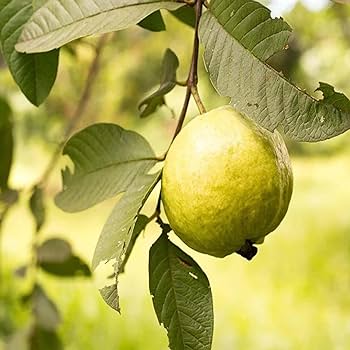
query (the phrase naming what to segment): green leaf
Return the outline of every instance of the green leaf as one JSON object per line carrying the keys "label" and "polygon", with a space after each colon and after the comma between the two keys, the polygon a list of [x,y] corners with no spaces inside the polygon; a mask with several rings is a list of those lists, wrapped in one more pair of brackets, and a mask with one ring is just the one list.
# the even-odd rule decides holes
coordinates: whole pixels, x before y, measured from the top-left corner
{"label": "green leaf", "polygon": [[228,33],[253,55],[263,61],[265,61],[275,53],[285,48],[287,42],[292,30],[289,25],[280,18],[271,19],[270,10],[259,3],[255,1],[247,0],[213,0],[210,5],[210,12],[217,20],[225,31]]}
{"label": "green leaf", "polygon": [[350,115],[348,111],[341,109],[329,99],[317,101],[306,93],[293,85],[282,76],[265,63],[266,59],[285,46],[290,30],[289,26],[279,19],[271,20],[269,10],[255,1],[241,0],[212,0],[208,11],[202,16],[200,24],[200,40],[205,48],[205,63],[213,85],[221,95],[231,97],[231,104],[237,109],[271,131],[277,128],[296,141],[316,142],[337,136],[350,128]]}
{"label": "green leaf", "polygon": [[195,27],[196,17],[195,11],[193,6],[185,6],[173,11],[170,12],[170,13],[182,22],[194,28]]}
{"label": "green leaf", "polygon": [[53,331],[49,331],[36,325],[34,325],[31,331],[31,335],[29,339],[29,343],[30,345],[29,349],[32,350],[59,350],[63,349],[63,345],[57,333]]}
{"label": "green leaf", "polygon": [[60,239],[56,238],[52,238],[42,243],[37,249],[37,257],[39,266],[46,272],[56,276],[63,277],[88,276],[91,276],[91,272],[87,264],[83,261],[77,256],[73,254],[71,246],[67,241]]}
{"label": "green leaf", "polygon": [[21,52],[39,52],[48,51],[62,46],[71,41],[88,35],[105,33],[124,29],[138,23],[152,13],[160,9],[176,10],[185,4],[172,0],[133,0],[115,1],[93,0],[72,0],[67,2],[66,0],[48,0],[46,4],[34,13],[30,21],[26,24],[17,44],[16,49]]}
{"label": "green leaf", "polygon": [[35,187],[29,202],[30,206],[31,212],[35,220],[36,226],[36,232],[39,232],[45,222],[46,214],[43,196],[43,191],[40,187]]}
{"label": "green leaf", "polygon": [[126,130],[114,124],[105,124],[101,123],[92,125],[73,136],[67,143],[62,154],[68,155],[73,162],[75,168],[73,173],[67,168],[62,172],[63,182],[63,191],[56,196],[56,204],[62,209],[69,212],[74,212],[86,209],[104,200],[126,191],[138,175],[147,173],[155,164],[157,160],[151,147],[147,141],[140,135],[135,132]]}
{"label": "green leaf", "polygon": [[160,106],[165,105],[166,105],[166,102],[164,96],[162,93],[157,91],[152,96],[148,97],[142,101],[139,105],[140,115],[141,118],[144,118],[154,113]]}
{"label": "green leaf", "polygon": [[322,92],[324,97],[323,101],[326,103],[334,105],[334,106],[340,110],[345,112],[350,113],[350,101],[343,93],[339,93],[335,91],[334,87],[326,83],[322,82],[319,82],[320,86],[316,90],[316,91],[320,91]]}
{"label": "green leaf", "polygon": [[160,11],[157,11],[151,14],[140,22],[137,24],[141,27],[150,31],[157,32],[163,31],[166,30],[166,27]]}
{"label": "green leaf", "polygon": [[31,0],[0,0],[0,38],[2,50],[6,61],[9,67],[11,73],[18,86],[31,103],[37,106],[41,104],[46,98],[50,92],[56,78],[58,65],[58,51],[56,50],[43,54],[26,55],[19,53],[15,50],[15,45],[21,33],[23,26],[29,19],[33,13],[33,6]]}
{"label": "green leaf", "polygon": [[34,11],[43,6],[47,1],[48,0],[32,0],[32,4]]}
{"label": "green leaf", "polygon": [[36,324],[41,328],[48,331],[52,331],[56,330],[61,321],[61,318],[58,310],[56,306],[50,298],[46,294],[40,285],[35,285],[32,295],[33,313],[35,317]]}
{"label": "green leaf", "polygon": [[6,191],[8,188],[8,180],[12,164],[13,154],[13,145],[14,147],[13,133],[12,112],[10,106],[4,98],[0,97],[0,151],[0,191]]}
{"label": "green leaf", "polygon": [[125,267],[132,252],[134,246],[138,237],[145,229],[149,222],[149,218],[147,216],[143,215],[138,215],[131,237],[130,241],[125,252],[125,256],[121,264],[119,269],[119,273],[123,273],[125,269]]}
{"label": "green leaf", "polygon": [[153,298],[153,303],[158,319],[159,323],[164,325],[168,332],[169,344],[170,349],[175,350],[183,350],[187,349],[196,350],[211,350],[213,331],[213,321],[214,317],[211,291],[208,279],[205,274],[194,260],[173,244],[169,240],[166,234],[162,234],[155,244],[151,248],[150,252],[149,271],[149,280],[150,292]]}
{"label": "green leaf", "polygon": [[48,263],[52,262],[57,263],[64,262],[72,256],[72,249],[70,244],[66,241],[62,239],[56,238],[52,238],[43,242],[37,249],[37,258],[39,263],[47,262]]}
{"label": "green leaf", "polygon": [[100,262],[107,261],[114,259],[118,261],[125,252],[130,241],[137,217],[144,203],[155,186],[160,179],[160,172],[150,175],[144,175],[137,177],[124,194],[122,198],[117,203],[104,226],[94,253],[92,265],[94,270]]}
{"label": "green leaf", "polygon": [[155,112],[158,107],[165,104],[164,96],[172,90],[173,90],[176,85],[176,73],[179,66],[179,62],[177,57],[175,53],[171,50],[167,49],[164,55],[162,64],[161,73],[160,86],[158,90],[140,102],[139,107],[141,111],[140,117],[146,117]]}
{"label": "green leaf", "polygon": [[109,286],[106,286],[99,290],[102,297],[106,303],[108,305],[113,309],[118,312],[120,312],[119,296],[118,291],[118,279],[116,275],[116,279],[115,283]]}
{"label": "green leaf", "polygon": [[155,174],[139,176],[126,192],[116,205],[103,228],[94,253],[92,264],[94,270],[100,263],[115,260],[114,267],[115,283],[111,286],[107,286],[100,291],[102,296],[107,304],[119,312],[120,311],[118,294],[117,289],[119,273],[127,252],[132,241],[132,236],[138,215],[143,205],[154,188],[160,179],[160,172]]}
{"label": "green leaf", "polygon": [[58,263],[52,262],[41,262],[40,267],[46,272],[50,274],[54,275],[58,277],[81,277],[79,276],[89,277],[91,276],[91,272],[89,267],[82,259],[75,255],[71,255],[67,260]]}

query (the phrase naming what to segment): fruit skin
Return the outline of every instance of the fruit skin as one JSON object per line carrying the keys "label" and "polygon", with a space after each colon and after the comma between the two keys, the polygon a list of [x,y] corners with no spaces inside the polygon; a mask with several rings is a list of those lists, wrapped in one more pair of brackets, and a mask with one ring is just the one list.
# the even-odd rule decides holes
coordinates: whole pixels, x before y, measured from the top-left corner
{"label": "fruit skin", "polygon": [[278,132],[271,133],[240,114],[230,106],[224,106],[197,117],[188,124],[176,138],[170,148],[165,161],[162,179],[162,199],[166,215],[173,230],[187,245],[197,251],[218,257],[223,257],[239,250],[248,239],[253,243],[262,243],[265,236],[278,226],[287,212],[292,193],[293,181],[290,159],[284,141]]}

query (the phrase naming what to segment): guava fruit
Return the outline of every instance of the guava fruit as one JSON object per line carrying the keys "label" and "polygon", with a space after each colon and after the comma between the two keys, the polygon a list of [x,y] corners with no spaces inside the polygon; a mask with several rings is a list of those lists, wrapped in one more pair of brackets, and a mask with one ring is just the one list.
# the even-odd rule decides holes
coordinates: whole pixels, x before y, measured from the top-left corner
{"label": "guava fruit", "polygon": [[288,152],[282,137],[277,131],[269,132],[238,112],[230,106],[224,106],[198,116],[188,123],[175,139],[168,152],[163,169],[161,195],[166,215],[170,225],[178,237],[190,247],[197,251],[217,257],[224,257],[240,250],[250,244],[262,243],[266,235],[276,229],[286,214],[292,194],[293,178]]}

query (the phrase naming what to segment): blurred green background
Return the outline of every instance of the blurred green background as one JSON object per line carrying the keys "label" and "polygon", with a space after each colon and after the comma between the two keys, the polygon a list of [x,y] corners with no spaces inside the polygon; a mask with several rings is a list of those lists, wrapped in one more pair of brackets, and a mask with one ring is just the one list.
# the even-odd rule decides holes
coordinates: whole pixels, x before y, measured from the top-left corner
{"label": "blurred green background", "polygon": [[[295,187],[290,209],[281,226],[267,238],[253,262],[247,262],[237,255],[216,259],[193,252],[172,235],[174,241],[197,260],[209,277],[213,292],[215,317],[214,350],[331,349],[350,349],[350,218],[348,205],[350,201],[350,138],[348,133],[332,140],[316,144],[298,144],[288,141],[294,167]],[[153,223],[138,240],[133,254],[120,281],[122,317],[107,307],[98,294],[98,275],[93,279],[59,279],[41,273],[39,278],[61,311],[63,321],[59,329],[65,350],[115,349],[122,350],[154,350],[167,348],[166,332],[158,325],[148,292],[148,249],[161,232]],[[139,132],[149,140],[159,155],[166,149],[176,125],[170,109],[163,107],[147,119],[139,119],[137,106],[139,101],[158,84],[162,55],[167,47],[175,51],[180,59],[179,79],[186,79],[192,44],[192,30],[165,13],[168,32],[152,33],[137,27],[115,34],[103,52],[100,72],[87,109],[78,129],[95,122],[108,121]],[[75,43],[62,51],[58,78],[49,100],[38,110],[25,101],[3,64],[0,71],[0,95],[8,97],[14,111],[16,144],[15,161],[11,176],[11,185],[15,188],[30,188],[44,170],[77,103],[94,52],[92,45],[98,39],[90,38]],[[295,31],[288,50],[271,59],[271,64],[295,82],[312,93],[321,81],[326,81],[350,97],[350,7],[323,2],[315,12],[311,2],[296,3],[292,1],[284,16]],[[4,223],[0,246],[0,350],[11,334],[27,324],[30,313],[20,302],[20,297],[28,291],[28,282],[14,276],[14,270],[29,260],[34,223],[27,207],[28,195],[24,192]],[[66,214],[54,206],[53,197],[60,189],[59,165],[54,172],[46,189],[48,196],[48,219],[43,230],[43,237],[63,237],[69,240],[79,255],[90,261],[101,229],[115,201],[111,200],[79,214]],[[199,89],[208,110],[227,102],[216,95],[201,63]],[[185,91],[180,87],[166,97],[168,105],[178,115]],[[147,202],[145,213],[152,214],[157,196],[156,192]],[[191,103],[189,117],[196,115],[196,107]]]}

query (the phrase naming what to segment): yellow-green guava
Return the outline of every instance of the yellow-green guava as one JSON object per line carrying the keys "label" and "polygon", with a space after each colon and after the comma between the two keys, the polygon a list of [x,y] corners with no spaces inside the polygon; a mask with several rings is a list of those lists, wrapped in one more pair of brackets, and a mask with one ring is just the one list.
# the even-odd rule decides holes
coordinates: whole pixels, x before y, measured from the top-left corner
{"label": "yellow-green guava", "polygon": [[162,202],[171,227],[180,239],[196,251],[218,257],[223,257],[240,250],[247,242],[262,243],[265,236],[276,229],[286,214],[292,193],[293,181],[290,159],[284,141],[278,132],[271,133],[239,113],[230,106],[224,106],[199,116],[189,122],[175,139],[166,157],[162,179]]}

